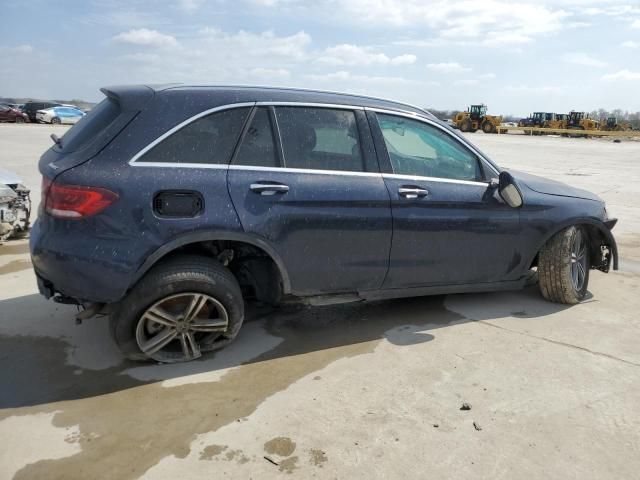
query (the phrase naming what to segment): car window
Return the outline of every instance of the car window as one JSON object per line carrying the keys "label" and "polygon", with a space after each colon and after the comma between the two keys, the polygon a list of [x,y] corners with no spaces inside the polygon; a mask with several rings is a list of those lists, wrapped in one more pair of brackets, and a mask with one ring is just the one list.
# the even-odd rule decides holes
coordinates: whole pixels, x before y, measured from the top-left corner
{"label": "car window", "polygon": [[276,112],[277,120],[282,142],[285,166],[289,168],[296,168],[345,171],[365,171],[364,159],[362,154],[355,113],[349,110],[302,107],[277,107]]}
{"label": "car window", "polygon": [[216,164],[224,164],[228,163],[250,109],[246,108],[235,108],[214,113],[196,120],[177,131],[156,145],[136,161],[140,162],[185,163]]}
{"label": "car window", "polygon": [[425,123],[398,116],[383,114],[378,114],[377,118],[386,144],[394,173],[398,174],[422,176],[471,181],[481,181],[483,176],[478,159],[475,154],[462,145],[445,132]]}
{"label": "car window", "polygon": [[260,107],[257,110],[244,136],[234,159],[233,163],[239,165],[273,167],[279,166],[270,115],[268,108]]}

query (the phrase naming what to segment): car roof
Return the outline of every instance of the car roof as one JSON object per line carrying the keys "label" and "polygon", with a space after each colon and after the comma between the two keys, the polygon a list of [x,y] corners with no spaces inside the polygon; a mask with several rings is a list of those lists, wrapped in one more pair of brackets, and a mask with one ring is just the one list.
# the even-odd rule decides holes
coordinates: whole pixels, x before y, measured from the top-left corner
{"label": "car roof", "polygon": [[166,84],[162,85],[136,85],[107,87],[100,90],[108,96],[122,97],[145,96],[151,94],[195,95],[207,92],[223,94],[224,97],[234,98],[238,101],[273,102],[281,101],[305,103],[317,103],[358,106],[408,112],[429,117],[435,118],[431,113],[419,107],[405,103],[363,95],[319,90],[283,87],[240,85],[201,85]]}

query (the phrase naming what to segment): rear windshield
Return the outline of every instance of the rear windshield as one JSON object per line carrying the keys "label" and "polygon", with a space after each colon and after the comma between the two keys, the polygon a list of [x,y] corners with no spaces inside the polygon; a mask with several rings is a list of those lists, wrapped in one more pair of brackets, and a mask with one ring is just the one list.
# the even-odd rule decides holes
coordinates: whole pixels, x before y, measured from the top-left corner
{"label": "rear windshield", "polygon": [[92,109],[70,129],[65,133],[61,140],[62,146],[58,149],[66,153],[80,150],[90,143],[93,138],[106,128],[117,118],[120,113],[120,106],[116,101],[106,98],[98,104]]}

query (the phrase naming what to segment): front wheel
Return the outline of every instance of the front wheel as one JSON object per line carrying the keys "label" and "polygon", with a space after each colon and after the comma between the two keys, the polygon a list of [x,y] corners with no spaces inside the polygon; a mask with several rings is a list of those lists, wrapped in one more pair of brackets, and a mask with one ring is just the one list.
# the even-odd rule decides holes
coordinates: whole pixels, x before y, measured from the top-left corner
{"label": "front wheel", "polygon": [[60,118],[56,117],[55,117],[51,119],[51,124],[61,124],[61,122]]}
{"label": "front wheel", "polygon": [[488,121],[485,121],[482,126],[482,129],[485,134],[495,133],[496,131],[495,125]]}
{"label": "front wheel", "polygon": [[134,360],[153,360],[164,363],[184,362],[198,358],[204,353],[222,348],[234,339],[242,325],[244,314],[244,305],[239,285],[231,272],[215,260],[203,256],[181,255],[152,268],[115,309],[110,318],[112,334],[118,346],[127,358]]}
{"label": "front wheel", "polygon": [[539,287],[544,298],[552,302],[568,304],[576,304],[583,300],[586,296],[589,278],[590,261],[589,254],[589,240],[585,231],[577,226],[572,226],[563,230],[550,239],[540,252],[538,264]]}

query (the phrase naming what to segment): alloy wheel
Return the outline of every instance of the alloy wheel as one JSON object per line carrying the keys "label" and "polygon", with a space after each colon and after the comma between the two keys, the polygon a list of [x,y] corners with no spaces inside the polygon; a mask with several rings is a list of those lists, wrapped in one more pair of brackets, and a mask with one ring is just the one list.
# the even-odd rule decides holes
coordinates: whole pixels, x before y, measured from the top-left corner
{"label": "alloy wheel", "polygon": [[187,361],[195,359],[201,356],[203,351],[228,329],[228,313],[224,306],[216,299],[208,295],[195,292],[189,292],[169,296],[157,301],[142,314],[138,322],[136,330],[136,341],[141,351],[149,357],[160,362],[166,363]]}
{"label": "alloy wheel", "polygon": [[572,243],[571,252],[571,275],[573,288],[577,292],[581,291],[584,285],[587,269],[587,245],[580,230],[578,230],[575,235]]}

